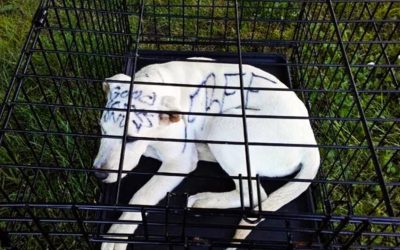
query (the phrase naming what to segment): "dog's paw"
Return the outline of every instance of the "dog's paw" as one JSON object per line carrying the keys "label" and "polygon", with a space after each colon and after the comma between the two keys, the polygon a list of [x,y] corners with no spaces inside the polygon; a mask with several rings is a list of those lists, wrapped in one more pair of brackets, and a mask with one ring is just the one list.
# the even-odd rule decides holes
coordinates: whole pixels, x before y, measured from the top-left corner
{"label": "dog's paw", "polygon": [[[107,234],[128,234],[133,233],[136,227],[136,225],[129,225],[113,224],[108,231]],[[102,242],[101,250],[124,250],[126,249],[128,244],[126,243],[125,243],[104,242],[103,244]],[[111,239],[123,239],[127,241],[128,237],[116,236],[107,236],[104,238]]]}
{"label": "dog's paw", "polygon": [[189,195],[187,207],[198,208],[202,208],[213,207],[212,204],[213,201],[209,198],[211,196],[207,192],[203,193],[200,193],[190,196]]}
{"label": "dog's paw", "polygon": [[102,244],[101,249],[102,250],[126,250],[127,246],[127,244],[125,243],[118,243],[106,242]]}

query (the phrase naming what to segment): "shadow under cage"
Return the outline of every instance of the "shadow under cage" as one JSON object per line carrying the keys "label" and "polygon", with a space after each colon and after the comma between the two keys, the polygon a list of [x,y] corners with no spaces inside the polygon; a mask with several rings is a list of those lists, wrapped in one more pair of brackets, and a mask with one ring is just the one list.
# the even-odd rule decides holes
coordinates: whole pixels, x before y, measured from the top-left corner
{"label": "shadow under cage", "polygon": [[[368,248],[393,249],[399,246],[400,180],[399,76],[400,59],[400,1],[323,0],[239,1],[201,0],[144,0],[140,1],[120,0],[43,0],[38,8],[14,75],[2,99],[0,110],[0,198],[0,239],[4,248],[14,249],[99,249],[102,241],[127,241],[131,249],[159,248],[164,249],[220,249],[234,246],[245,249],[320,248],[364,249]],[[241,183],[256,180],[259,188],[251,191],[257,193],[262,185],[269,193],[293,179],[294,175],[280,178],[269,178],[252,175],[228,176],[216,163],[200,162],[196,170],[185,177],[184,181],[155,206],[127,205],[130,197],[154,175],[169,175],[157,172],[161,162],[144,156],[137,167],[123,179],[119,168],[117,184],[103,184],[94,177],[93,165],[102,135],[99,120],[106,104],[106,95],[102,89],[103,80],[118,73],[132,75],[146,65],[176,60],[185,62],[188,57],[208,57],[220,62],[253,65],[273,74],[301,98],[309,112],[309,117],[283,117],[275,116],[251,117],[258,119],[306,119],[310,121],[317,141],[321,159],[318,175],[314,180],[297,180],[311,183],[310,188],[298,198],[274,213],[242,207],[230,209],[195,209],[187,207],[187,196],[206,191],[228,191],[233,189],[233,178]],[[140,225],[139,229],[126,240],[106,238],[107,230],[123,210],[142,213],[142,220],[124,222]],[[241,218],[264,219],[240,245],[233,244],[232,237]],[[307,147],[311,145],[277,145],[266,141],[263,147]],[[123,147],[132,138],[125,133],[111,138],[123,141]],[[246,148],[253,143],[248,141],[241,144]],[[241,86],[242,93],[252,89]],[[176,89],[190,86],[175,84]],[[251,119],[242,114],[238,119]],[[152,141],[164,138],[147,138]],[[273,91],[266,88],[257,91]],[[124,112],[136,112],[130,108]],[[184,114],[200,116],[205,114]]]}

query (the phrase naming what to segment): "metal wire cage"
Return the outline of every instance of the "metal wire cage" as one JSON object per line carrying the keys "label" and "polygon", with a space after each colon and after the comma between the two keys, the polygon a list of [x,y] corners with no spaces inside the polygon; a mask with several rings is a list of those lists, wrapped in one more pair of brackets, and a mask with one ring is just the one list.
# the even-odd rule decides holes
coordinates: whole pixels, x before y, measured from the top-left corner
{"label": "metal wire cage", "polygon": [[[231,238],[218,235],[218,231],[238,228],[237,221],[244,216],[266,218],[265,222],[252,231],[260,236],[243,241],[241,247],[248,249],[298,248],[393,249],[399,245],[400,205],[399,108],[399,78],[400,56],[399,1],[375,0],[284,0],[276,1],[164,0],[89,0],[45,0],[39,5],[14,75],[5,94],[0,111],[0,159],[1,173],[0,234],[3,247],[25,249],[96,249],[105,240],[106,228],[117,220],[109,213],[125,211],[142,211],[143,220],[128,223],[142,223],[142,231],[128,240],[134,247],[203,248],[212,249],[231,246]],[[183,205],[170,205],[173,199],[185,199],[185,190],[167,194],[164,202],[154,206],[126,205],[129,197],[123,195],[124,178],[112,186],[102,184],[93,177],[92,165],[97,152],[101,133],[98,121],[105,104],[105,95],[100,88],[104,79],[122,71],[133,75],[139,68],[152,62],[182,59],[190,56],[205,56],[229,59],[233,63],[253,63],[268,66],[272,72],[284,72],[279,78],[306,103],[321,155],[321,166],[317,177],[312,184],[299,204],[308,203],[305,207],[268,212],[245,209],[190,209]],[[205,183],[230,181],[223,173],[212,177],[200,173],[192,175],[194,182]],[[135,183],[136,190],[155,173],[137,170],[131,176],[139,176],[142,183]],[[211,232],[212,236],[197,235],[193,230],[200,229]],[[292,179],[288,177],[263,182],[286,182]],[[217,218],[234,218],[234,222],[221,220]],[[149,218],[152,212],[158,219]],[[146,165],[152,159],[144,159]],[[243,172],[243,180],[249,177]]]}

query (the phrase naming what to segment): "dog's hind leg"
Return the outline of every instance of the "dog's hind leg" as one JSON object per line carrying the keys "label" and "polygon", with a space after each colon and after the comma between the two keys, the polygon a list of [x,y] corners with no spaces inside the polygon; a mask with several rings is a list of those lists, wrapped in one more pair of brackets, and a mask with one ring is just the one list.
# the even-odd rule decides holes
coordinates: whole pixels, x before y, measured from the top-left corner
{"label": "dog's hind leg", "polygon": [[[188,207],[201,208],[215,208],[220,209],[241,207],[241,193],[239,184],[239,180],[234,180],[235,184],[235,189],[231,191],[227,192],[222,192],[218,193],[214,192],[205,192],[190,196],[188,200]],[[248,201],[250,196],[248,187],[247,180],[244,180],[242,184],[243,185],[242,192],[243,202],[243,206],[249,206],[250,202]],[[254,204],[258,204],[257,185],[255,180],[252,183],[253,197]],[[267,198],[267,195],[262,187],[258,190],[260,190],[260,203]]]}
{"label": "dog's hind leg", "polygon": [[[263,211],[275,211],[279,209],[288,203],[296,198],[305,191],[307,190],[311,183],[311,180],[314,179],[318,169],[320,159],[318,149],[308,149],[303,157],[302,161],[302,167],[294,179],[304,180],[302,181],[291,181],[287,183],[283,186],[272,193],[266,198],[262,199],[262,203],[261,203]],[[251,224],[243,220],[242,220],[238,226],[247,226],[247,228],[241,228],[236,231],[234,237],[235,240],[244,240],[250,233],[253,228],[257,226],[261,221]],[[253,209],[257,210],[260,208],[257,206]]]}

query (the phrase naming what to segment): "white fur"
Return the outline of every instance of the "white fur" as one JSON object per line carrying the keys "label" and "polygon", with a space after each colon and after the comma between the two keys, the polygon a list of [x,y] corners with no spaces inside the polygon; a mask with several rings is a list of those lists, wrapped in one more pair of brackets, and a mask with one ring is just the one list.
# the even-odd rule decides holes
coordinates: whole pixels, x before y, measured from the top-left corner
{"label": "white fur", "polygon": [[[209,62],[172,62],[150,65],[135,73],[135,81],[166,83],[191,84],[192,88],[182,87],[178,88],[165,85],[152,85],[134,84],[132,95],[132,103],[136,109],[145,109],[174,111],[220,113],[241,115],[241,105],[240,90],[209,88],[198,88],[199,85],[239,87],[238,65]],[[136,166],[141,156],[146,155],[162,160],[161,172],[186,174],[195,169],[198,160],[217,161],[230,176],[247,175],[244,149],[244,145],[206,144],[174,142],[146,141],[140,140],[127,144],[122,170],[130,170]],[[132,111],[127,132],[131,136],[188,139],[196,139],[244,142],[242,117],[201,116],[184,115],[179,121],[170,122],[166,113],[162,115]],[[243,82],[245,86],[280,89],[285,91],[273,90],[264,91],[244,90],[246,115],[296,116],[308,117],[308,112],[299,98],[274,76],[250,65],[243,65]],[[301,168],[295,179],[312,179],[316,176],[319,166],[319,150],[315,147],[281,146],[249,146],[251,171],[254,177],[257,173],[261,176],[274,177],[285,176],[293,173]],[[247,130],[249,142],[300,144],[317,145],[308,119],[247,118]],[[128,84],[111,82],[117,80],[131,81],[129,76],[118,74],[105,83],[105,89],[109,91],[107,107],[121,108],[121,111],[103,112],[101,123],[103,134],[122,135],[126,110]],[[128,204],[155,205],[182,181],[183,177],[161,176],[153,176],[132,198]],[[231,208],[240,206],[238,181],[235,181],[236,189],[226,193],[200,193],[189,197],[189,206],[199,208]],[[268,196],[261,190],[262,206],[263,211],[275,211],[297,197],[307,189],[310,183],[293,181],[285,185]],[[118,170],[121,147],[121,139],[103,139],[94,164],[95,168]],[[132,234],[138,225],[113,224],[108,233]],[[141,220],[141,213],[125,212],[121,215],[120,220]],[[102,250],[125,249],[127,244],[103,243]],[[235,239],[244,239],[251,230],[238,230],[235,235]],[[244,182],[244,200],[247,207],[249,198],[247,182]],[[115,182],[118,174],[110,173],[105,182]],[[252,189],[256,190],[255,182]],[[243,220],[240,225],[246,225]],[[256,202],[258,197],[253,197]]]}

